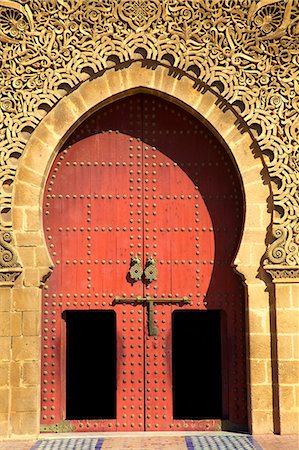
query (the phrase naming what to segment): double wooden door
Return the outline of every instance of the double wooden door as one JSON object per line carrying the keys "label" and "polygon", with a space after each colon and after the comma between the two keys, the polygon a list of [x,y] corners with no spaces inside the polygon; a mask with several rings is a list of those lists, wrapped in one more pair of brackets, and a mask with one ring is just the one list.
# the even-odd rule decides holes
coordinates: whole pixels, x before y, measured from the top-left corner
{"label": "double wooden door", "polygon": [[223,419],[239,425],[246,425],[246,400],[243,293],[240,281],[232,271],[231,264],[240,237],[242,224],[242,195],[233,163],[216,139],[194,118],[179,108],[152,96],[136,95],[103,108],[80,126],[57,156],[49,174],[44,197],[44,219],[45,235],[54,265],[53,273],[45,285],[43,298],[42,423],[45,430],[70,427],[78,431],[100,431],[181,430],[220,429]]}

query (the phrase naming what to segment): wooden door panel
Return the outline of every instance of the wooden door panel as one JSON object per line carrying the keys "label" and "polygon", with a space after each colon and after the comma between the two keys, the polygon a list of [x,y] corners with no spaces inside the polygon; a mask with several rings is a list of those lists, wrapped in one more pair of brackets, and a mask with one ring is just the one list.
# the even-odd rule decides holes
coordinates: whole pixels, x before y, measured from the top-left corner
{"label": "wooden door panel", "polygon": [[[113,310],[116,314],[117,369],[116,418],[104,420],[70,420],[77,431],[191,430],[219,429],[223,418],[238,424],[246,424],[246,395],[244,317],[244,293],[239,279],[233,272],[231,266],[241,233],[243,208],[241,188],[232,161],[211,133],[193,117],[178,107],[151,96],[137,95],[108,106],[93,115],[73,135],[53,164],[46,186],[44,202],[45,235],[54,264],[54,271],[44,289],[43,324],[42,422],[48,426],[65,418],[65,336],[63,312],[77,310]],[[176,311],[221,311],[222,395],[222,415],[218,418],[198,420],[176,420],[173,416],[172,359],[172,314]],[[156,279],[149,282],[144,275],[135,283],[128,275],[131,259],[138,255],[144,271],[149,257],[153,257],[158,271]],[[187,383],[193,379],[186,366]],[[139,298],[158,300],[149,304]],[[180,301],[186,296],[188,303]],[[156,329],[157,335],[148,332]],[[151,329],[149,322],[152,313]]]}

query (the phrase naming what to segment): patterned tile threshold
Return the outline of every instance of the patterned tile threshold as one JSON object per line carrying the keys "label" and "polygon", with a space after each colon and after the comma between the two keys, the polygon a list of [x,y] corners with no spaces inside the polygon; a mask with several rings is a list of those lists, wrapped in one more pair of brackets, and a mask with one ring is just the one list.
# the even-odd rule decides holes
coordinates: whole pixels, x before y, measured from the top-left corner
{"label": "patterned tile threshold", "polygon": [[125,437],[89,438],[74,438],[58,440],[40,440],[33,446],[31,450],[262,450],[258,443],[251,436],[243,435],[235,435],[231,436],[223,435],[206,435],[202,436],[161,436],[151,437],[138,436],[134,437],[130,436]]}
{"label": "patterned tile threshold", "polygon": [[84,439],[70,438],[72,439],[41,440],[36,443],[30,450],[101,450],[104,440],[103,438],[82,438]]}
{"label": "patterned tile threshold", "polygon": [[186,444],[188,450],[239,450],[262,450],[258,443],[250,436],[194,436],[190,437],[186,437]]}
{"label": "patterned tile threshold", "polygon": [[13,440],[0,441],[0,450],[299,450],[299,436],[293,435],[280,436],[278,435],[262,435],[254,436],[243,434],[220,432],[216,434],[211,432],[199,433],[145,433],[139,433],[109,433],[109,435],[79,433],[74,436],[73,434],[63,435],[41,435],[39,440],[35,442],[28,440],[19,441]]}

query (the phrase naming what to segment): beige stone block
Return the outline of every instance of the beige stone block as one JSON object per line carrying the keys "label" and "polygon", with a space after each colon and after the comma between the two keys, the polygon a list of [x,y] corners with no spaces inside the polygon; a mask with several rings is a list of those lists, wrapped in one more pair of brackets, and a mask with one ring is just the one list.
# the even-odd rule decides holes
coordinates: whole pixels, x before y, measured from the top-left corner
{"label": "beige stone block", "polygon": [[0,312],[0,336],[10,336],[10,313],[8,312]]}
{"label": "beige stone block", "polygon": [[0,311],[3,312],[8,311],[10,310],[11,302],[11,289],[9,288],[1,288],[0,295]]}
{"label": "beige stone block", "polygon": [[251,228],[247,228],[244,230],[243,241],[251,245],[256,243],[257,242],[265,242],[266,236],[266,231],[265,229]]}
{"label": "beige stone block", "polygon": [[[85,100],[82,96],[79,91],[77,92],[73,92],[77,95],[72,95],[70,99],[68,99],[67,106],[67,108],[71,110],[73,114],[73,117],[77,118],[83,116],[81,115],[85,114],[88,109]],[[73,118],[71,118],[72,122],[71,126],[72,124],[73,126]],[[67,98],[64,99],[67,100]]]}
{"label": "beige stone block", "polygon": [[[73,96],[63,98],[56,107],[49,112],[45,126],[50,132],[52,131],[59,138],[65,135],[72,126],[80,119],[81,115],[86,112],[86,105],[82,102],[80,94],[75,91]],[[81,99],[81,109],[79,105]]]}
{"label": "beige stone block", "polygon": [[20,165],[20,166],[18,170],[18,179],[23,182],[34,185],[35,186],[40,187],[42,183],[42,175],[39,173],[34,171],[29,168],[24,164]]}
{"label": "beige stone block", "polygon": [[266,288],[265,284],[262,282],[258,284],[251,284],[251,282],[248,286],[248,306],[249,310],[252,310],[261,309],[265,310],[269,308],[269,294],[270,293],[266,292]]}
{"label": "beige stone block", "polygon": [[23,335],[26,336],[38,336],[40,333],[40,312],[30,311],[28,312],[24,312],[23,315]]}
{"label": "beige stone block", "polygon": [[273,415],[272,411],[256,411],[254,410],[250,413],[252,414],[251,421],[251,432],[254,434],[269,434],[273,433]]}
{"label": "beige stone block", "polygon": [[276,284],[275,285],[275,298],[276,308],[280,309],[281,308],[291,308],[292,306],[292,299],[291,292],[292,294],[291,288],[293,287],[289,284],[282,284],[278,283]]}
{"label": "beige stone block", "polygon": [[299,410],[299,385],[295,385],[297,386],[294,386],[295,392],[295,402],[296,408],[298,408]]}
{"label": "beige stone block", "polygon": [[[209,117],[209,121],[210,123],[213,119],[213,115],[212,113],[219,109],[215,106],[217,99],[216,95],[209,91],[205,91],[204,95],[197,94],[197,101],[194,102],[194,106],[199,113],[200,114],[206,119]],[[180,81],[178,81],[178,88],[183,90],[182,91],[182,98],[184,102],[184,87],[180,85]],[[177,93],[177,88],[176,91]]]}
{"label": "beige stone block", "polygon": [[8,413],[0,413],[0,436],[4,439],[8,437],[9,435],[9,418]]}
{"label": "beige stone block", "polygon": [[289,410],[294,408],[296,404],[296,400],[295,387],[293,386],[279,386],[279,401],[280,411],[285,411],[283,410],[289,411]]}
{"label": "beige stone block", "polygon": [[217,131],[222,138],[225,139],[225,137],[231,133],[231,132],[235,127],[236,117],[234,113],[230,110],[228,108],[224,113],[223,111],[219,109],[218,112],[213,118],[209,119],[209,120],[211,124]]}
{"label": "beige stone block", "polygon": [[294,359],[299,359],[299,337],[298,335],[294,335],[292,336],[293,346],[293,353],[294,351],[293,355]]}
{"label": "beige stone block", "polygon": [[260,268],[259,260],[258,260],[251,264],[250,261],[251,256],[250,249],[246,249],[243,245],[240,249],[236,259],[235,262],[237,266],[237,270],[244,276],[248,284],[255,284],[256,281],[258,281],[258,276]]}
{"label": "beige stone block", "polygon": [[250,309],[249,312],[248,316],[249,330],[250,333],[265,333],[269,332],[269,321],[270,323],[269,314],[269,310],[267,309],[253,309],[255,310]]}
{"label": "beige stone block", "polygon": [[251,401],[252,409],[255,410],[272,410],[273,405],[272,392],[272,386],[270,385],[252,385],[251,388],[251,396],[252,394]]}
{"label": "beige stone block", "polygon": [[[264,214],[263,214],[265,207],[259,204],[248,204],[246,210],[247,208],[246,215],[246,228],[260,228],[264,226]],[[267,215],[270,224],[270,216]],[[258,242],[264,242],[262,241],[257,241],[256,239],[255,243]]]}
{"label": "beige stone block", "polygon": [[277,309],[276,313],[277,333],[280,334],[286,333],[289,334],[295,334],[299,332],[299,310],[281,310]]}
{"label": "beige stone block", "polygon": [[11,414],[11,428],[12,436],[17,435],[33,435],[38,436],[39,432],[39,415],[35,412],[16,412]]}
{"label": "beige stone block", "polygon": [[279,361],[278,364],[278,374],[279,384],[297,384],[299,379],[299,360],[293,360],[289,361],[285,360],[287,361]]}
{"label": "beige stone block", "polygon": [[12,210],[12,217],[13,229],[15,230],[19,230],[19,231],[24,229],[25,217],[25,212],[24,207],[20,206],[14,206],[14,208]]}
{"label": "beige stone block", "polygon": [[36,266],[36,268],[25,268],[24,271],[24,286],[27,287],[39,287],[41,282],[41,280],[39,276],[39,270]]}
{"label": "beige stone block", "polygon": [[17,278],[14,284],[14,289],[18,289],[23,287],[23,270],[22,272]]}
{"label": "beige stone block", "polygon": [[11,337],[0,337],[0,361],[8,361],[10,360],[11,346]]}
{"label": "beige stone block", "polygon": [[250,260],[252,265],[254,265],[256,264],[259,269],[260,266],[261,259],[265,254],[266,250],[266,246],[264,243],[258,244],[260,243],[255,243],[254,245],[250,245]]}
{"label": "beige stone block", "polygon": [[45,121],[40,123],[34,134],[30,138],[27,145],[27,150],[23,157],[23,164],[27,167],[43,176],[46,172],[50,157],[52,156],[54,157],[55,150],[59,142],[60,137],[46,126]]}
{"label": "beige stone block", "polygon": [[291,335],[278,335],[277,338],[277,347],[278,359],[293,359],[294,357],[293,342],[293,336]]}
{"label": "beige stone block", "polygon": [[270,196],[270,192],[268,186],[264,185],[260,182],[256,182],[252,183],[248,183],[244,185],[245,195],[248,203],[261,204],[261,205],[266,204],[267,200]]}
{"label": "beige stone block", "polygon": [[33,231],[17,231],[15,232],[15,236],[16,242],[18,247],[34,247],[43,245],[43,238],[41,232]]}
{"label": "beige stone block", "polygon": [[249,355],[250,359],[270,359],[271,357],[270,342],[270,336],[267,334],[251,334],[249,340]]}
{"label": "beige stone block", "polygon": [[14,312],[12,313],[11,314],[11,336],[20,336],[22,333],[22,313],[20,312]]}
{"label": "beige stone block", "polygon": [[12,354],[13,360],[17,361],[22,360],[26,361],[27,360],[33,360],[37,361],[39,359],[40,349],[40,341],[39,337],[32,337],[23,336],[19,337],[12,337]]}
{"label": "beige stone block", "polygon": [[[104,81],[106,85],[107,89],[107,97],[112,95],[117,94],[124,89],[124,83],[125,81],[123,76],[122,71],[116,71],[112,70],[107,73],[107,77]],[[133,83],[130,83],[130,73],[127,79],[128,83],[137,87],[139,84],[144,85],[144,81],[140,83],[139,82],[139,78],[145,80],[145,79],[142,75],[142,69],[138,68],[138,65],[135,70]]]}
{"label": "beige stone block", "polygon": [[1,362],[0,365],[0,387],[4,387],[8,385],[9,383],[9,363],[7,362]]}
{"label": "beige stone block", "polygon": [[36,411],[39,397],[38,392],[38,387],[12,387],[12,399],[11,408],[12,412],[27,412]]}
{"label": "beige stone block", "polygon": [[15,193],[14,199],[14,203],[16,206],[20,206],[24,205],[29,206],[35,206],[39,205],[40,193],[40,189],[39,189],[35,186],[31,185],[27,183],[23,183],[19,181],[19,185],[18,188]]}
{"label": "beige stone block", "polygon": [[280,413],[280,432],[282,435],[287,434],[298,434],[299,426],[299,411],[296,412],[284,411]]}
{"label": "beige stone block", "polygon": [[38,362],[24,362],[23,369],[23,382],[25,386],[34,386],[39,385],[40,379],[40,363]]}
{"label": "beige stone block", "polygon": [[0,390],[0,413],[7,413],[9,409],[9,389],[7,388],[3,388],[1,389]]}
{"label": "beige stone block", "polygon": [[299,308],[299,283],[292,283],[291,288],[292,306],[294,308]]}
{"label": "beige stone block", "polygon": [[20,258],[20,260],[23,266],[34,266],[35,264],[35,249],[32,247],[20,247],[19,246],[18,251]]}
{"label": "beige stone block", "polygon": [[41,296],[40,289],[36,287],[29,287],[25,288],[13,288],[13,306],[16,311],[40,311],[40,306]]}
{"label": "beige stone block", "polygon": [[257,160],[255,165],[251,165],[246,168],[241,172],[243,183],[247,184],[257,182],[261,182],[262,177],[261,172],[263,169],[263,165],[258,161]]}
{"label": "beige stone block", "polygon": [[[225,139],[226,143],[233,153],[237,163],[239,169],[241,173],[245,170],[252,165],[253,154],[251,147],[253,141],[251,137],[248,133],[242,133],[235,126],[230,133]],[[246,190],[245,188],[246,203],[260,203],[260,200],[256,201],[255,196],[246,196]],[[262,183],[258,182],[259,186]]]}
{"label": "beige stone block", "polygon": [[41,213],[38,207],[30,207],[32,208],[27,208],[25,212],[25,230],[30,231],[38,231],[43,228],[42,227]]}
{"label": "beige stone block", "polygon": [[50,266],[49,267],[53,265],[52,260],[46,247],[44,246],[40,247],[37,247],[35,250],[36,262],[36,266],[38,267],[42,266],[42,267],[46,266]]}
{"label": "beige stone block", "polygon": [[17,387],[21,386],[22,378],[22,362],[17,362],[13,361],[11,364],[10,371],[10,380],[11,386],[16,387]]}
{"label": "beige stone block", "polygon": [[105,92],[102,76],[93,80],[82,83],[79,89],[81,97],[83,97],[86,105],[87,110],[91,109],[103,100],[108,97],[109,97],[109,93]]}
{"label": "beige stone block", "polygon": [[250,360],[250,379],[252,384],[262,384],[267,383],[268,379],[267,372],[267,365],[266,361],[262,360]]}

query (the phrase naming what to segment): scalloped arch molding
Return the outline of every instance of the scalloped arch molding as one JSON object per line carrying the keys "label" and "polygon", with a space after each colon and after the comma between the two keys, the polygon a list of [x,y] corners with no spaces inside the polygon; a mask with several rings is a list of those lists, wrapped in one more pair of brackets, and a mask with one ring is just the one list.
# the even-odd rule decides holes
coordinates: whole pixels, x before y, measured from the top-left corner
{"label": "scalloped arch molding", "polygon": [[[93,0],[22,0],[18,1],[0,0],[0,86],[0,183],[1,187],[0,230],[1,234],[0,249],[1,282],[9,286],[21,271],[12,246],[12,193],[19,160],[31,135],[43,118],[67,94],[88,79],[95,77],[108,68],[133,60],[150,60],[162,63],[176,74],[171,82],[179,87],[183,73],[191,75],[196,79],[195,88],[202,89],[209,86],[219,93],[226,104],[234,107],[252,132],[265,159],[268,172],[272,180],[274,215],[271,244],[268,245],[266,265],[275,278],[298,280],[299,262],[298,186],[299,182],[298,132],[299,126],[298,113],[299,97],[298,72],[299,45],[298,2],[291,0],[262,0],[258,2],[246,0],[202,0],[198,1],[170,0],[128,1],[104,0],[100,2]],[[152,69],[157,79],[154,87],[159,88],[158,69],[154,63]]]}

